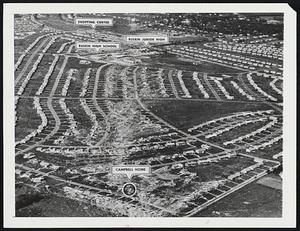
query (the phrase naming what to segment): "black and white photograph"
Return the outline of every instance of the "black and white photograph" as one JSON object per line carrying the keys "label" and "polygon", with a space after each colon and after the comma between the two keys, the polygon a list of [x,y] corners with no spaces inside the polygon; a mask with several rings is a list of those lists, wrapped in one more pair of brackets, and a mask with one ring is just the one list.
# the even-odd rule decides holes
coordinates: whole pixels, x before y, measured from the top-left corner
{"label": "black and white photograph", "polygon": [[[223,11],[214,5],[207,10],[201,6],[163,4],[162,8],[141,7],[144,4],[127,4],[124,8],[102,4],[75,4],[78,9],[63,3],[56,11],[55,4],[33,4],[27,11],[18,9],[18,4],[13,4],[7,29],[14,35],[6,38],[10,44],[6,79],[8,112],[6,129],[12,140],[4,153],[5,159],[10,160],[6,167],[13,171],[6,179],[12,187],[10,197],[14,219],[81,218],[87,219],[100,218],[154,218],[203,219],[240,219],[266,218],[270,225],[283,222],[285,213],[293,222],[295,165],[295,118],[294,111],[296,74],[293,68],[295,61],[288,63],[293,57],[294,48],[290,48],[296,39],[287,36],[289,23],[295,19],[295,12],[288,6],[251,9],[245,6],[228,8]],[[290,191],[290,197],[283,194]]]}

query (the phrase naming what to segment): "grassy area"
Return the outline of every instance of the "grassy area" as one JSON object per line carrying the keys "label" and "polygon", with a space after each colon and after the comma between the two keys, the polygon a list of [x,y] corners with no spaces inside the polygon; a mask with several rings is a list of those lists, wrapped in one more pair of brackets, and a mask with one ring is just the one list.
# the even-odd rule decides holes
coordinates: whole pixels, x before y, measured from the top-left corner
{"label": "grassy area", "polygon": [[195,65],[193,64],[193,60],[189,59],[179,58],[175,55],[171,54],[165,54],[161,55],[154,55],[147,58],[142,59],[143,62],[148,63],[156,67],[167,68],[174,68],[189,71],[205,72],[212,73],[236,73],[241,71],[239,70],[207,62],[199,62]]}
{"label": "grassy area", "polygon": [[163,100],[159,101],[151,100],[145,100],[144,102],[149,109],[157,115],[167,121],[173,125],[182,129],[186,129],[200,123],[210,120],[228,115],[236,112],[247,111],[267,110],[271,107],[262,103],[246,103],[230,102],[202,101],[185,101]]}
{"label": "grassy area", "polygon": [[282,217],[282,191],[273,189],[262,185],[257,183],[258,182],[254,182],[233,193],[221,200],[215,203],[206,209],[200,212],[194,216],[207,217],[220,217],[218,216],[227,217]]}
{"label": "grassy area", "polygon": [[199,178],[201,182],[209,181],[214,180],[225,178],[230,175],[247,167],[254,164],[253,160],[249,158],[239,156],[234,158],[230,158],[226,160],[222,160],[217,163],[212,163],[205,165],[201,165],[196,167],[192,167],[188,168],[190,172],[195,172]]}

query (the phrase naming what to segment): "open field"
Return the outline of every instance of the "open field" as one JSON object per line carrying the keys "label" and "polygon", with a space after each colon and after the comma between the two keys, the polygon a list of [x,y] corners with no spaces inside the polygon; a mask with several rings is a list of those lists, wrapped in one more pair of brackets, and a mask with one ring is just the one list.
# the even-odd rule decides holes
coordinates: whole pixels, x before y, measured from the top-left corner
{"label": "open field", "polygon": [[[163,101],[145,101],[149,108],[154,112],[161,117],[165,119],[172,124],[181,128],[186,129],[194,125],[205,121],[210,120],[233,113],[237,112],[246,111],[252,111],[259,110],[270,109],[270,107],[261,103],[250,103],[228,102],[205,102],[183,101],[179,101],[165,100]],[[186,113],[187,110],[190,113]]]}

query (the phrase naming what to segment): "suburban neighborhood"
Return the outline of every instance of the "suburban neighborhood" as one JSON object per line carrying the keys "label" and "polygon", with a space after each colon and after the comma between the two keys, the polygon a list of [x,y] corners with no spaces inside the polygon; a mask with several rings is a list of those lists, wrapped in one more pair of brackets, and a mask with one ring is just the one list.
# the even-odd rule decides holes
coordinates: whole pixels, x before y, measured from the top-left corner
{"label": "suburban neighborhood", "polygon": [[[86,216],[105,217],[282,217],[283,117],[283,14],[219,13],[152,13],[117,13],[71,14],[16,14],[14,19],[15,91],[15,177],[16,217]],[[130,178],[123,174],[115,174],[110,170],[115,166],[147,166],[152,170],[147,174],[135,174]],[[127,195],[122,189],[128,183],[133,184],[128,189],[137,190]]]}

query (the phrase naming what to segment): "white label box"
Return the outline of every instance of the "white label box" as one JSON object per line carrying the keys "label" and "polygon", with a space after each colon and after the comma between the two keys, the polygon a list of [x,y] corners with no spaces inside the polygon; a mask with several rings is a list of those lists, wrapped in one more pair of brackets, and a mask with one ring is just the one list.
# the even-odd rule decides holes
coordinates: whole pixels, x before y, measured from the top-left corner
{"label": "white label box", "polygon": [[89,50],[90,49],[94,49],[98,51],[101,50],[112,50],[121,48],[119,43],[113,43],[105,42],[107,43],[99,42],[77,42],[76,45],[76,49],[85,49]]}
{"label": "white label box", "polygon": [[94,29],[97,26],[113,26],[113,19],[109,18],[76,18],[75,20],[75,24],[78,25],[89,25],[93,27]]}
{"label": "white label box", "polygon": [[127,42],[136,43],[144,42],[145,43],[167,43],[169,42],[169,38],[166,36],[127,36]]}
{"label": "white label box", "polygon": [[111,173],[114,174],[123,174],[127,175],[127,176],[130,180],[132,176],[135,175],[140,175],[151,174],[151,166],[145,165],[134,165],[136,166],[128,165],[122,165],[118,166],[112,166],[111,169]]}

